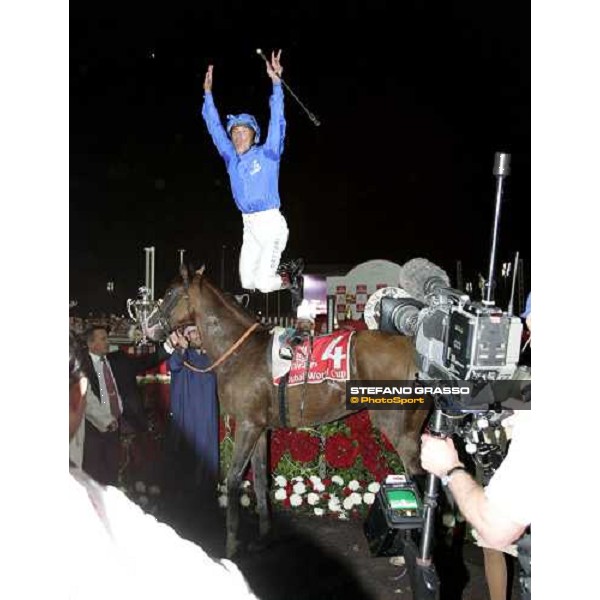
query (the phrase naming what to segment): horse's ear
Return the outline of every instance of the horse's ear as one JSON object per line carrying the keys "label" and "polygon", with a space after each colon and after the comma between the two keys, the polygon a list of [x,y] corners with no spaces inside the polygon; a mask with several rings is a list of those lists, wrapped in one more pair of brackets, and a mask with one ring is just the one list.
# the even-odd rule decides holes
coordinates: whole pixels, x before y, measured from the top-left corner
{"label": "horse's ear", "polygon": [[183,262],[180,266],[180,274],[183,280],[185,285],[187,285],[189,276],[187,267]]}
{"label": "horse's ear", "polygon": [[201,277],[204,273],[205,269],[205,265],[201,265],[203,266],[194,273],[199,277]]}

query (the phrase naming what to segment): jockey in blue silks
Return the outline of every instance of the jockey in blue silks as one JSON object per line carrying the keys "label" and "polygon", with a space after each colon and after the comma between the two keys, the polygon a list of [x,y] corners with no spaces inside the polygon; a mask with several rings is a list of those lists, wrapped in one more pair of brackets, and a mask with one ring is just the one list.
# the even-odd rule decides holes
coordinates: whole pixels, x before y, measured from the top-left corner
{"label": "jockey in blue silks", "polygon": [[214,103],[212,92],[212,65],[208,67],[204,83],[204,100],[202,114],[215,146],[225,161],[235,202],[243,217],[243,243],[240,256],[239,269],[242,287],[251,290],[257,289],[264,293],[290,288],[295,302],[299,302],[301,282],[300,273],[303,267],[302,260],[292,261],[278,269],[281,256],[288,240],[289,232],[286,221],[280,211],[280,200],[278,188],[279,166],[284,143],[286,124],[284,113],[283,92],[280,77],[282,70],[279,51],[277,55],[272,52],[271,63],[267,62],[267,72],[273,83],[273,92],[270,99],[271,116],[265,144],[259,145],[261,131],[256,119],[249,114],[229,115],[225,129]]}

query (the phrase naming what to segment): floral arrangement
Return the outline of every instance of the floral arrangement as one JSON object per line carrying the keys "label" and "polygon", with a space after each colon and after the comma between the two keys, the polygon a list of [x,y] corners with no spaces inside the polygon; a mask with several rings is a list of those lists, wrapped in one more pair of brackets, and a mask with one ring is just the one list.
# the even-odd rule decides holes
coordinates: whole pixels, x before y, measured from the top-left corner
{"label": "floral arrangement", "polygon": [[[373,503],[381,481],[390,473],[403,473],[402,463],[386,437],[371,426],[369,414],[365,411],[352,415],[344,420],[312,428],[274,430],[270,437],[270,463],[269,468],[273,478],[271,489],[272,503],[275,507],[305,512],[317,516],[331,515],[339,519],[360,518],[365,516],[369,506]],[[235,423],[230,419],[224,419],[221,424],[220,436],[221,450],[221,471],[224,477],[231,460]],[[254,508],[255,500],[252,485],[253,476],[250,468],[246,473],[240,500],[242,506]],[[228,502],[226,487],[223,483],[219,488],[219,503],[223,508]]]}
{"label": "floral arrangement", "polygon": [[[271,487],[272,505],[281,509],[301,511],[318,516],[330,515],[341,519],[364,516],[372,502],[381,482],[391,473],[400,473],[404,471],[401,461],[386,436],[373,428],[367,410],[353,414],[345,419],[319,426],[294,429],[285,428],[272,431],[269,437],[269,471],[274,479]],[[155,375],[148,383],[161,384],[144,386],[148,404],[154,408],[152,413],[157,421],[151,429],[151,435],[143,447],[130,447],[126,462],[136,472],[140,456],[154,456],[157,445],[161,446],[163,423],[158,407],[165,403],[158,391],[168,391],[161,375]],[[226,416],[220,420],[220,454],[222,479],[224,479],[231,462],[234,444],[235,420]],[[253,509],[257,503],[252,485],[253,475],[250,467],[246,472],[240,499],[242,506]],[[225,483],[219,485],[219,504],[226,507],[228,501]]]}
{"label": "floral arrangement", "polygon": [[[380,489],[380,483],[352,480],[347,483],[338,475],[323,479],[314,475],[307,478],[298,476],[288,481],[283,475],[274,475],[271,493],[273,505],[283,509],[293,509],[319,517],[330,516],[343,520],[351,518],[364,518],[369,508],[375,501],[375,495]],[[244,507],[254,507],[255,503],[251,481],[245,480],[242,486],[242,491],[240,495],[240,504]],[[228,503],[226,486],[219,486],[219,503],[221,507],[226,507]]]}

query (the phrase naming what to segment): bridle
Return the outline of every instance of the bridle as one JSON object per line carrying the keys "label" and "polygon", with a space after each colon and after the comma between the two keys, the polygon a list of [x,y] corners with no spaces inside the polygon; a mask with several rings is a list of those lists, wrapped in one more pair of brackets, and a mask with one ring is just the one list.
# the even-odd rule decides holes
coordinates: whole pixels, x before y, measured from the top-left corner
{"label": "bridle", "polygon": [[220,357],[210,366],[205,369],[200,369],[191,364],[187,361],[183,361],[184,366],[193,371],[199,373],[206,373],[211,371],[224,362],[238,347],[242,345],[245,341],[257,328],[261,326],[260,323],[256,322],[246,330],[234,344]]}
{"label": "bridle", "polygon": [[[169,319],[169,314],[179,299],[178,295],[171,289],[167,293],[163,301],[158,304],[152,313],[148,317],[148,321],[157,311],[157,324],[165,331],[170,333],[174,330],[171,326]],[[191,308],[188,290],[188,285],[184,285],[185,292],[184,297],[186,299],[188,306],[188,313],[191,314]],[[178,328],[196,324],[192,321],[179,324]]]}
{"label": "bridle", "polygon": [[[236,349],[240,347],[253,332],[262,325],[257,322],[245,330],[245,332],[232,345],[229,349],[210,366],[205,369],[200,369],[191,364],[187,361],[183,361],[184,366],[193,371],[199,373],[206,373],[211,371],[224,362]],[[168,316],[172,309],[179,300],[179,296],[172,289],[167,292],[162,303],[158,305],[156,309],[158,313],[157,317],[159,326],[170,333],[173,330],[170,324]],[[188,306],[188,314],[192,314],[192,309],[190,299],[188,278],[184,277],[184,297]],[[195,325],[194,321],[179,324],[178,328],[185,327],[189,325]]]}

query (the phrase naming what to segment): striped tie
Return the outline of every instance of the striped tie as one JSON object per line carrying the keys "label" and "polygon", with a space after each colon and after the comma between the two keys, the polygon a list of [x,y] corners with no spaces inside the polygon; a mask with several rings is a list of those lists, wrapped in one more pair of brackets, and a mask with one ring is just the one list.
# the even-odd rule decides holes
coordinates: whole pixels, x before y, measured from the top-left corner
{"label": "striped tie", "polygon": [[118,394],[115,382],[108,364],[105,357],[102,357],[103,371],[104,379],[108,395],[111,412],[114,418],[118,420],[120,414],[118,398]]}

